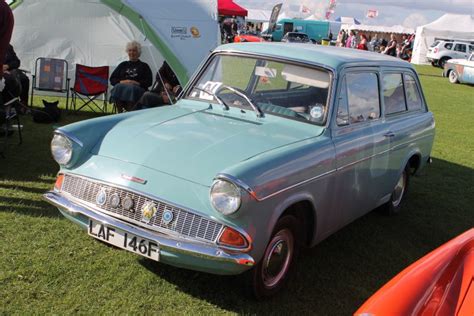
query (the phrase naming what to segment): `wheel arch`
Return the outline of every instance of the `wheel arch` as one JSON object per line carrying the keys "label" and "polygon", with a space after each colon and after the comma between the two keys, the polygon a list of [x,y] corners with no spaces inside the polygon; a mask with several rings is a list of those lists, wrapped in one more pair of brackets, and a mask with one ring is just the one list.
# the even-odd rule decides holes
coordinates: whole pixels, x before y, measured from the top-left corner
{"label": "wheel arch", "polygon": [[284,202],[279,204],[272,218],[270,227],[273,229],[279,219],[287,215],[292,215],[298,218],[298,220],[302,223],[304,228],[303,236],[303,246],[311,246],[316,235],[317,225],[317,219],[318,217],[313,196],[308,192],[301,192],[291,196],[284,200]]}

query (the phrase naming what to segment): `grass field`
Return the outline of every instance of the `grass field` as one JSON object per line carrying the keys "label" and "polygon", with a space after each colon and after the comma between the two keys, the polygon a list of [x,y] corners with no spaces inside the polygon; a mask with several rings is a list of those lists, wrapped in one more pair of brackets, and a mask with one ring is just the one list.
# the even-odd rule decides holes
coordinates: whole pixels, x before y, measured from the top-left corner
{"label": "grass field", "polygon": [[[5,159],[0,159],[0,314],[42,314],[91,313],[148,314],[162,313],[173,314],[219,314],[223,313],[274,314],[350,315],[375,291],[405,267],[430,251],[474,225],[474,87],[465,85],[451,85],[446,78],[441,78],[439,69],[425,66],[418,68],[428,103],[435,115],[437,132],[433,153],[434,161],[420,176],[412,179],[408,202],[399,216],[386,217],[373,212],[356,221],[313,248],[302,253],[296,273],[285,291],[273,299],[265,302],[256,302],[247,298],[236,277],[223,277],[179,269],[145,260],[135,255],[106,246],[88,237],[86,233],[61,216],[56,209],[41,200],[41,194],[52,187],[58,167],[50,156],[49,143],[54,128],[50,125],[33,124],[28,116],[23,118],[25,139],[23,146],[9,146]],[[78,115],[68,114],[60,124],[93,117],[89,112]]]}

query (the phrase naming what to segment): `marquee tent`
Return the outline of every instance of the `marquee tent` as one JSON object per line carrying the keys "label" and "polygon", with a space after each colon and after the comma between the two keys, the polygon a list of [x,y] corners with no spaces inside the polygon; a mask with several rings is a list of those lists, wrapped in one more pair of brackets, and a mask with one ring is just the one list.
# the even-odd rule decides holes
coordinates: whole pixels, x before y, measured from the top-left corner
{"label": "marquee tent", "polygon": [[79,63],[92,66],[109,65],[112,69],[122,61],[127,59],[125,44],[133,39],[142,43],[142,54],[141,59],[149,64],[155,73],[165,59],[177,75],[181,83],[185,84],[198,66],[211,50],[219,44],[219,31],[217,21],[217,0],[180,0],[179,4],[171,0],[160,0],[159,5],[153,0],[25,0],[17,1],[10,5],[14,8],[15,24],[12,43],[22,62],[22,69],[33,70],[36,57],[49,57],[66,59],[70,66],[69,78],[73,78],[74,64]]}
{"label": "marquee tent", "polygon": [[248,9],[248,14],[246,18],[246,22],[252,22],[259,23],[268,22],[270,19],[272,11],[270,10],[249,9]]}
{"label": "marquee tent", "polygon": [[470,15],[466,15],[446,14],[433,22],[417,28],[416,33],[412,58],[411,62],[415,64],[424,64],[428,63],[426,56],[428,49],[436,39],[461,40],[474,41],[474,18]]}
{"label": "marquee tent", "polygon": [[240,16],[244,17],[248,15],[248,11],[232,1],[233,0],[218,0],[218,11],[219,15],[230,16]]}

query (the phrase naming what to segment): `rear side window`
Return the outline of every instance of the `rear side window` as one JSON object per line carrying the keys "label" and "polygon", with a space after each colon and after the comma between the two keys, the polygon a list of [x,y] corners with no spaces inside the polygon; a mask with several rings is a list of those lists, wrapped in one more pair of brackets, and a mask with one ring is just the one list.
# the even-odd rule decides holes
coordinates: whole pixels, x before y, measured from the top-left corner
{"label": "rear side window", "polygon": [[374,73],[352,73],[346,75],[347,95],[349,114],[349,119],[350,123],[357,123],[375,119],[380,117],[379,91],[378,84],[378,76]]}
{"label": "rear side window", "polygon": [[466,45],[464,44],[456,44],[454,48],[454,51],[462,52],[465,53],[466,51]]}
{"label": "rear side window", "polygon": [[453,43],[446,43],[444,46],[445,48],[451,50],[453,46]]}
{"label": "rear side window", "polygon": [[417,82],[413,76],[408,74],[404,74],[404,78],[406,95],[408,110],[418,110],[422,109],[422,99],[419,90],[417,86]]}
{"label": "rear side window", "polygon": [[474,46],[473,45],[469,45],[469,53],[473,53],[474,51]]}
{"label": "rear side window", "polygon": [[402,112],[407,110],[406,105],[405,98],[405,94],[403,86],[402,74],[398,73],[394,74],[384,74],[382,78],[383,84],[383,95],[385,110],[386,115]]}

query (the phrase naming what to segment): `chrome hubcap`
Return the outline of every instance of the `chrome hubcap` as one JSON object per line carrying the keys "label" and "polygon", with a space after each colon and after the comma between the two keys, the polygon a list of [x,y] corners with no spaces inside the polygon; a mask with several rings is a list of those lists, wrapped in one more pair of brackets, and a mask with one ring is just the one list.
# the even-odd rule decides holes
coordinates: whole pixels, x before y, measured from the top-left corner
{"label": "chrome hubcap", "polygon": [[451,81],[454,82],[457,80],[457,76],[455,72],[453,71],[451,71],[450,76]]}
{"label": "chrome hubcap", "polygon": [[394,207],[398,207],[402,200],[406,185],[406,172],[403,172],[398,181],[394,189],[392,196],[392,204]]}
{"label": "chrome hubcap", "polygon": [[287,229],[283,229],[274,236],[270,242],[265,252],[263,264],[262,275],[263,282],[266,287],[269,288],[275,287],[284,277],[288,271],[294,249],[294,243],[293,234]]}

